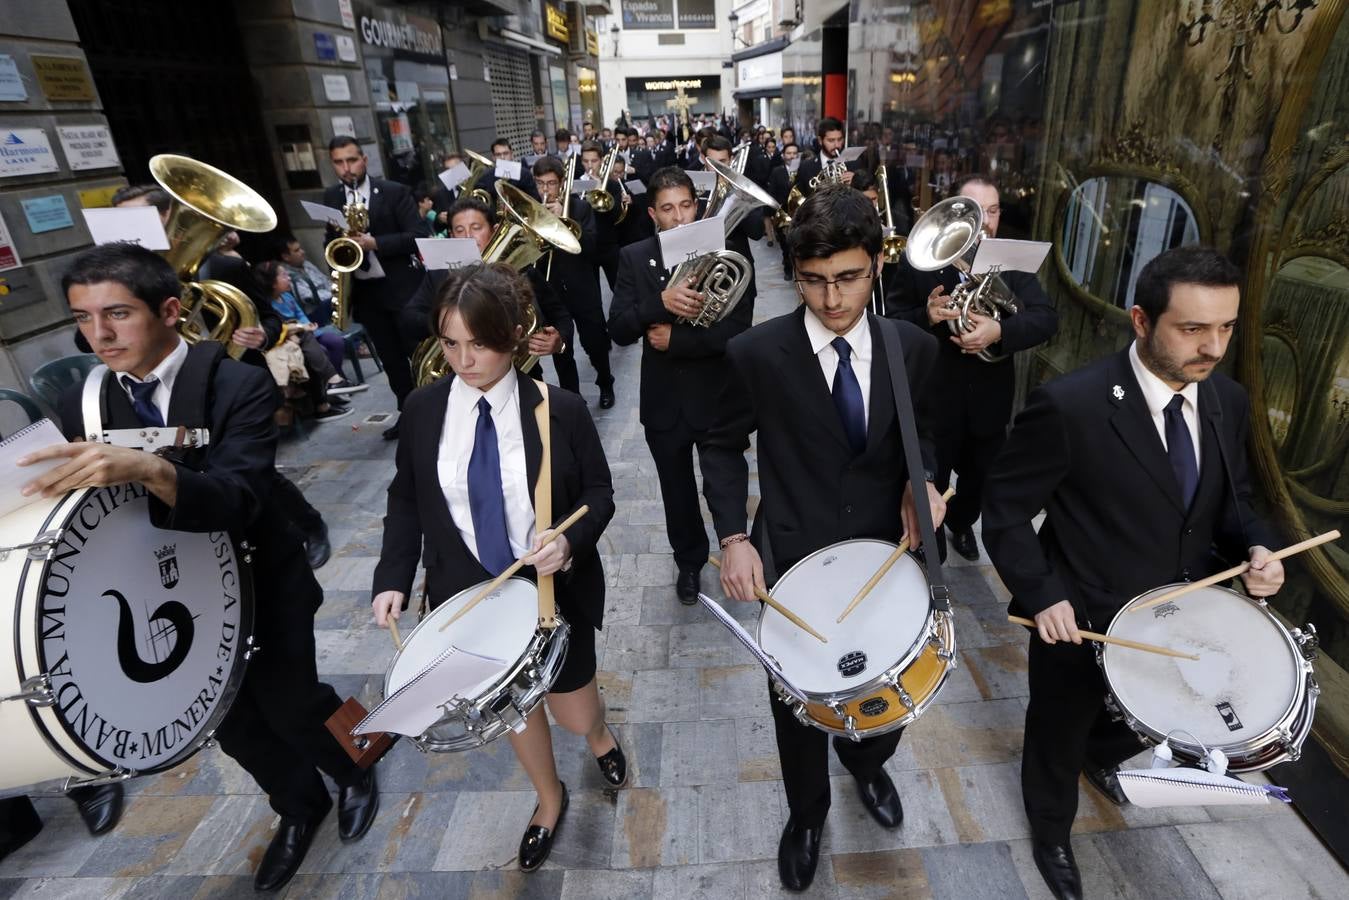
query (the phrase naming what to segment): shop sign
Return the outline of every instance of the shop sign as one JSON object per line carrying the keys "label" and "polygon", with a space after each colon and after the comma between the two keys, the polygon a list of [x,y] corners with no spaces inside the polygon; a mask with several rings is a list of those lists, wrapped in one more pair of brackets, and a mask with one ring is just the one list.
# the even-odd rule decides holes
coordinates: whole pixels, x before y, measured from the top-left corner
{"label": "shop sign", "polygon": [[342,61],[349,62],[355,62],[357,58],[356,52],[355,43],[352,37],[348,35],[336,35],[336,47],[338,56]]}
{"label": "shop sign", "polygon": [[56,194],[47,196],[28,198],[21,201],[21,205],[30,230],[34,234],[73,227],[74,223],[63,195]]}
{"label": "shop sign", "polygon": [[22,262],[15,249],[13,241],[4,219],[0,215],[0,271],[5,271],[22,266]]}
{"label": "shop sign", "polygon": [[[705,81],[713,81],[701,77],[689,78],[654,80],[641,81],[641,90],[650,91],[674,91],[681,87],[687,91],[703,89]],[[710,83],[709,87],[719,87],[719,77],[714,85]]]}
{"label": "shop sign", "polygon": [[11,177],[59,171],[59,166],[45,131],[39,128],[21,128],[0,132],[0,177]]}
{"label": "shop sign", "polygon": [[108,126],[102,125],[57,126],[58,138],[62,146],[70,169],[76,171],[120,167],[120,160],[115,150]]}
{"label": "shop sign", "polygon": [[316,31],[313,35],[316,57],[319,61],[337,61],[337,51],[336,42],[333,35],[323,32]]}
{"label": "shop sign", "polygon": [[598,58],[600,54],[600,46],[598,33],[595,28],[588,28],[585,30],[586,48],[586,53],[591,56]]}
{"label": "shop sign", "polygon": [[83,59],[76,57],[32,55],[30,58],[39,82],[46,97],[51,101],[92,101],[96,99],[96,93],[87,68]]}
{"label": "shop sign", "polygon": [[27,99],[27,92],[13,56],[6,54],[0,54],[0,101],[23,101]]}
{"label": "shop sign", "polygon": [[738,73],[737,90],[744,91],[780,88],[782,84],[782,55],[780,51],[738,62]]}
{"label": "shop sign", "polygon": [[393,55],[398,58],[443,62],[444,57],[442,36],[439,24],[434,20],[396,10],[385,9],[380,7],[367,7],[360,10],[357,30],[364,45],[393,51]]}
{"label": "shop sign", "polygon": [[322,77],[326,100],[333,102],[347,102],[351,100],[350,85],[345,74],[327,74]]}
{"label": "shop sign", "polygon": [[621,0],[623,29],[673,29],[675,25],[673,0]]}
{"label": "shop sign", "polygon": [[350,29],[355,28],[355,20],[351,0],[338,0],[339,13],[343,27]]}
{"label": "shop sign", "polygon": [[81,207],[85,209],[104,208],[111,207],[112,198],[121,186],[116,184],[77,191]]}
{"label": "shop sign", "polygon": [[716,28],[715,11],[715,0],[677,0],[677,12],[676,27],[680,29],[712,29]]}
{"label": "shop sign", "polygon": [[565,15],[559,6],[552,3],[545,3],[543,7],[545,20],[545,32],[548,37],[567,45],[570,41],[570,29]]}
{"label": "shop sign", "polygon": [[334,136],[355,136],[355,128],[354,117],[348,116],[332,116],[331,121],[332,129]]}

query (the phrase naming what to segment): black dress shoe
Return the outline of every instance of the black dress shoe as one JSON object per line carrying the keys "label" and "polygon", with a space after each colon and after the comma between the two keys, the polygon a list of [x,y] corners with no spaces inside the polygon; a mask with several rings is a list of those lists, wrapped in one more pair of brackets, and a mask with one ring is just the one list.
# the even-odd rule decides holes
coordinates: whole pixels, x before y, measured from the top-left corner
{"label": "black dress shoe", "polygon": [[1053,845],[1045,843],[1033,842],[1033,857],[1039,871],[1051,892],[1059,900],[1080,900],[1082,893],[1080,874],[1070,847],[1065,845]]}
{"label": "black dress shoe", "polygon": [[76,803],[80,816],[92,836],[99,836],[109,831],[118,823],[123,808],[124,792],[120,783],[99,786],[71,788],[66,794]]}
{"label": "black dress shoe", "polygon": [[1130,803],[1117,778],[1118,767],[1104,768],[1088,763],[1083,771],[1091,785],[1114,804],[1118,806],[1123,806]]}
{"label": "black dress shoe", "polygon": [[681,569],[677,575],[676,586],[676,595],[681,603],[688,606],[692,606],[698,602],[697,598],[700,588],[700,569]]}
{"label": "black dress shoe", "polygon": [[894,785],[888,774],[882,770],[874,779],[868,782],[856,781],[859,794],[868,811],[877,822],[887,829],[899,828],[903,821],[903,807]]}
{"label": "black dress shoe", "polygon": [[360,839],[369,829],[379,808],[379,793],[375,775],[375,770],[372,766],[356,783],[339,789],[338,800],[339,836],[344,843]]}
{"label": "black dress shoe", "polygon": [[254,886],[257,891],[275,891],[286,885],[296,873],[304,859],[319,825],[327,813],[325,812],[310,820],[302,820],[283,817],[275,835],[264,853],[255,876]]}
{"label": "black dress shoe", "polygon": [[607,385],[600,385],[599,407],[602,409],[611,409],[615,404],[615,396],[613,384],[611,383]]}
{"label": "black dress shoe", "polygon": [[382,434],[383,439],[391,441],[399,439],[399,426],[397,422],[395,424],[385,429]]}
{"label": "black dress shoe", "polygon": [[611,728],[606,725],[615,742],[615,748],[603,755],[595,759],[606,782],[615,788],[621,787],[626,783],[628,776],[628,770],[626,758],[616,735]]}
{"label": "black dress shoe", "polygon": [[811,885],[817,868],[822,827],[808,827],[798,826],[790,818],[781,836],[778,852],[779,875],[783,887],[791,891],[804,891]]}
{"label": "black dress shoe", "polygon": [[307,559],[311,569],[315,570],[323,566],[331,557],[331,547],[326,523],[320,520],[319,527],[306,538],[305,544]]}
{"label": "black dress shoe", "polygon": [[0,860],[19,849],[39,834],[42,829],[42,822],[30,800],[25,796],[0,799],[0,835],[4,836],[0,843]]}
{"label": "black dress shoe", "polygon": [[969,561],[977,561],[980,557],[977,541],[971,529],[952,529],[948,528],[951,534],[951,545],[959,555]]}
{"label": "black dress shoe", "polygon": [[562,783],[562,802],[557,821],[552,829],[536,825],[530,825],[523,836],[519,848],[518,859],[521,870],[531,872],[540,867],[548,858],[556,835],[569,804],[569,796],[565,783]]}

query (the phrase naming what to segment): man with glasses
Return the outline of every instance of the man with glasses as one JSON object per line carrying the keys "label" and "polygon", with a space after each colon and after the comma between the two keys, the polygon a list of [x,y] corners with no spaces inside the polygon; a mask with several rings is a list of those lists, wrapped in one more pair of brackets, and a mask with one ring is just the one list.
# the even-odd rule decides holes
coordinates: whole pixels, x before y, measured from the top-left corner
{"label": "man with glasses", "polygon": [[[981,558],[973,527],[980,515],[983,484],[991,464],[1001,448],[1011,416],[1015,389],[1014,353],[1048,341],[1057,332],[1057,312],[1033,273],[1005,272],[1000,277],[1016,297],[1019,312],[1000,321],[975,313],[970,316],[976,328],[959,336],[948,326],[960,313],[945,306],[951,291],[967,278],[952,266],[931,273],[913,269],[905,256],[887,276],[886,314],[929,328],[941,344],[937,376],[933,381],[934,429],[938,456],[937,485],[945,491],[953,471],[958,477],[958,491],[950,506],[946,522],[955,551],[969,561]],[[957,193],[979,203],[983,210],[985,236],[996,237],[1001,213],[998,186],[982,176],[971,175],[956,184]],[[976,354],[991,347],[1005,356],[998,362],[985,362]]]}
{"label": "man with glasses", "polygon": [[[705,494],[723,554],[721,584],[729,598],[750,602],[766,586],[761,547],[768,551],[774,572],[783,572],[812,553],[840,541],[863,538],[921,543],[915,502],[927,503],[938,525],[946,507],[931,481],[935,458],[921,405],[916,426],[922,448],[925,484],[911,487],[882,331],[896,333],[913,398],[924,397],[938,353],[934,339],[909,323],[894,323],[867,313],[868,302],[881,265],[881,225],[874,206],[859,192],[841,185],[822,188],[801,206],[789,236],[802,306],[732,339],[726,349],[728,365],[708,438],[701,447]],[[769,688],[777,745],[790,814],[778,847],[779,874],[784,888],[797,891],[809,887],[816,869],[822,828],[830,805],[828,742],[824,732],[801,723]],[[898,828],[904,819],[901,801],[883,766],[897,748],[900,731],[854,741],[834,738],[835,752],[854,778],[865,808],[884,828]],[[745,456],[751,433],[757,433],[759,502],[752,534],[747,536],[748,468]]]}

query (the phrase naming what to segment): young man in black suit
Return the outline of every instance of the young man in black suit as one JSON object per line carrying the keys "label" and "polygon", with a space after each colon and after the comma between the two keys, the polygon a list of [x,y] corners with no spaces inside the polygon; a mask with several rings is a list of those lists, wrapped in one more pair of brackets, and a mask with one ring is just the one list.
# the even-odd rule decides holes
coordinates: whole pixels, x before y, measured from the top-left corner
{"label": "young man in black suit", "polygon": [[[99,246],[76,257],[62,282],[77,325],[109,372],[102,386],[103,421],[92,427],[132,430],[150,425],[210,426],[210,446],[173,460],[147,451],[78,440],[90,431],[81,406],[82,384],[61,398],[61,419],[71,443],[57,445],[30,456],[65,461],[29,486],[49,497],[82,487],[140,483],[149,491],[151,524],[170,531],[226,532],[251,543],[255,605],[254,653],[238,695],[215,735],[222,749],[253,776],[282,820],[259,865],[254,885],[261,890],[276,890],[298,870],[318,826],[333,805],[318,769],[323,769],[339,786],[339,835],[347,842],[367,832],[379,804],[374,772],[358,769],[323,725],[341,703],[331,687],[317,680],[313,617],[324,596],[272,494],[277,432],[271,418],[276,405],[275,386],[265,371],[225,358],[219,343],[203,342],[189,348],[175,329],[180,310],[178,276],[160,256],[133,244]],[[206,422],[177,420],[204,394]]]}
{"label": "young man in black suit", "polygon": [[[937,353],[934,339],[908,323],[894,323],[867,313],[872,284],[880,272],[881,227],[873,205],[857,191],[835,185],[821,190],[802,205],[790,237],[802,307],[732,338],[726,349],[730,369],[717,405],[716,422],[702,448],[704,491],[723,550],[721,583],[729,598],[750,602],[766,586],[760,551],[766,540],[777,573],[832,543],[863,537],[896,542],[904,535],[921,541],[882,329],[891,329],[901,347],[904,370],[914,398],[921,398],[930,381]],[[830,804],[827,737],[823,731],[801,724],[770,688],[770,701],[790,815],[778,847],[779,874],[786,889],[803,891],[814,878],[822,829]],[[835,751],[855,778],[864,804],[880,825],[892,829],[902,824],[903,807],[884,766],[899,742],[899,730],[856,742],[834,738]],[[945,506],[931,482],[934,455],[920,407],[917,424],[926,483],[917,487],[917,503],[927,503],[938,524]],[[756,432],[760,501],[752,536],[746,535],[749,436]]]}
{"label": "young man in black suit", "polygon": [[[414,239],[430,236],[427,222],[419,215],[410,191],[399,183],[371,177],[367,172],[368,160],[353,136],[336,136],[329,144],[330,161],[340,182],[324,189],[323,204],[339,210],[356,197],[368,207],[369,223],[366,232],[352,237],[360,244],[369,259],[378,259],[383,277],[360,278],[370,270],[369,262],[353,276],[354,319],[364,325],[380,356],[399,409],[413,386],[409,358],[414,348],[405,346],[399,335],[398,313],[416,290],[425,274],[420,264]],[[383,433],[386,439],[397,439],[397,422]],[[330,240],[337,234],[331,229]]]}
{"label": "young man in black suit", "polygon": [[[596,225],[596,260],[599,268],[603,271],[612,292],[615,284],[620,246],[617,219],[624,206],[625,193],[620,190],[618,183],[611,175],[607,182],[599,187],[609,193],[614,199],[614,207],[605,213],[592,209]],[[583,177],[593,179],[598,183],[605,155],[597,141],[589,141],[582,145],[580,156]]]}
{"label": "young man in black suit", "polygon": [[[623,249],[620,255],[619,272],[609,317],[610,333],[621,346],[643,340],[640,394],[640,417],[659,478],[668,536],[677,569],[676,595],[684,605],[697,603],[700,573],[708,558],[709,544],[699,502],[691,455],[696,445],[706,478],[705,442],[715,417],[714,400],[723,384],[731,375],[724,356],[727,340],[751,327],[753,312],[753,295],[744,296],[728,316],[708,327],[697,327],[677,320],[696,316],[706,297],[688,284],[670,283],[671,271],[661,257],[659,237],[653,236]],[[681,169],[669,167],[656,171],[647,187],[651,200],[650,216],[659,232],[695,221],[698,208],[692,181]]]}
{"label": "young man in black suit", "polygon": [[[771,172],[767,189],[769,194],[778,202],[780,208],[786,209],[793,188],[796,184],[799,173],[799,149],[796,144],[790,143],[783,146],[780,153],[781,164],[777,165]],[[792,272],[787,229],[775,232],[779,243],[782,257],[784,276],[789,282],[792,278]]]}
{"label": "young man in black suit", "polygon": [[[596,264],[596,229],[594,212],[582,196],[571,195],[566,216],[580,226],[581,251],[579,255],[554,251],[548,284],[560,296],[570,312],[582,346],[596,372],[600,409],[608,409],[614,406],[614,380],[609,362],[610,338],[606,327]],[[535,162],[533,174],[542,202],[555,215],[562,216],[563,164],[555,158],[546,157]],[[537,263],[548,271],[549,262],[546,256]]]}
{"label": "young man in black suit", "polygon": [[[842,123],[836,118],[826,117],[819,120],[816,129],[819,147],[819,155],[801,161],[796,182],[805,196],[810,196],[814,191],[810,183],[821,173],[825,161],[834,161],[845,147],[846,139]],[[846,170],[842,175],[840,181],[844,184],[850,184],[854,170],[858,168],[857,159],[844,164]]]}
{"label": "young man in black suit", "polygon": [[[1006,272],[1000,277],[1014,295],[1020,312],[998,320],[973,312],[970,317],[976,328],[958,336],[948,326],[960,313],[945,307],[952,291],[966,278],[952,265],[935,272],[914,270],[906,254],[886,275],[885,313],[929,329],[939,340],[938,375],[933,384],[934,424],[938,455],[937,485],[945,491],[953,471],[959,478],[957,495],[951,501],[946,519],[952,547],[966,560],[978,560],[980,551],[972,528],[979,518],[983,486],[989,467],[1001,448],[1012,411],[1016,379],[1013,355],[1050,340],[1057,331],[1057,313],[1034,273]],[[958,193],[983,207],[984,232],[989,238],[996,236],[1001,212],[998,186],[981,176],[969,176],[958,185]],[[976,355],[985,348],[1005,355],[997,362],[985,362]]]}
{"label": "young man in black suit", "polygon": [[[1011,609],[1037,622],[1029,641],[1029,687],[1022,769],[1023,800],[1031,826],[1035,864],[1057,898],[1082,897],[1081,881],[1068,839],[1077,808],[1079,772],[1117,804],[1126,801],[1115,776],[1118,764],[1143,749],[1136,735],[1104,709],[1106,686],[1090,645],[1083,643],[1079,627],[1105,631],[1117,611],[1133,597],[1167,583],[1196,580],[1235,561],[1250,559],[1245,589],[1253,598],[1273,595],[1284,581],[1281,563],[1267,559],[1277,537],[1253,511],[1246,456],[1250,402],[1243,388],[1214,369],[1225,353],[1238,319],[1240,271],[1217,251],[1192,245],[1162,253],[1141,270],[1130,315],[1136,340],[1128,348],[1033,390],[993,468],[984,491],[984,535],[990,558],[1012,595]],[[1043,509],[1048,514],[1037,536],[1031,521]]]}

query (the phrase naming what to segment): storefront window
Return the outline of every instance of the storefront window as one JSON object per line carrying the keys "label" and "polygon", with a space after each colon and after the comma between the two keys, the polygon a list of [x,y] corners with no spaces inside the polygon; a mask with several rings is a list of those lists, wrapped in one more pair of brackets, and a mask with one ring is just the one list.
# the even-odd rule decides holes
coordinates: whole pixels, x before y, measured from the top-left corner
{"label": "storefront window", "polygon": [[561,66],[550,66],[549,70],[551,85],[551,93],[554,112],[554,118],[557,128],[580,128],[570,121],[569,100],[567,83],[565,71]]}
{"label": "storefront window", "polygon": [[602,126],[599,120],[599,103],[598,80],[595,70],[587,67],[577,66],[577,73],[580,98],[582,122],[588,121],[594,123],[597,130]]}
{"label": "storefront window", "polygon": [[720,99],[721,81],[720,76],[694,76],[677,78],[671,77],[628,78],[626,82],[627,94],[627,107],[634,119],[639,121],[672,114],[667,102],[677,96],[677,88],[682,86],[690,105],[689,112],[691,116],[706,115],[717,115],[720,111]]}

